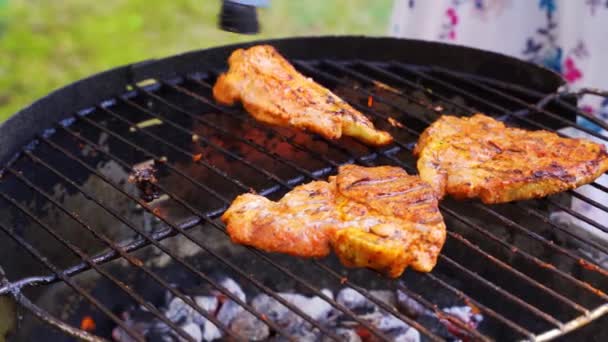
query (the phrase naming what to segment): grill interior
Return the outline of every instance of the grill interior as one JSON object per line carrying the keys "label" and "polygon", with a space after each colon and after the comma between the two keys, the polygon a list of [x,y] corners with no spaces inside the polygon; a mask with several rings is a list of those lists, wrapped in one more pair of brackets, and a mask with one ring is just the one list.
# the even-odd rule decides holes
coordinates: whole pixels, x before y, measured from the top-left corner
{"label": "grill interior", "polygon": [[[43,320],[55,318],[64,331],[32,328],[36,334],[61,340],[69,330],[62,322],[78,327],[85,313],[101,323],[94,332],[108,338],[113,326],[121,326],[135,339],[142,339],[118,314],[116,302],[143,306],[188,341],[191,337],[159,312],[159,299],[166,290],[183,300],[232,338],[239,338],[191,300],[185,288],[205,284],[223,293],[269,325],[270,330],[289,338],[289,332],[217,284],[215,274],[228,274],[253,293],[266,293],[309,322],[327,338],[340,340],[335,333],[277,295],[277,291],[296,290],[320,297],[347,316],[353,313],[322,292],[322,288],[350,287],[420,332],[425,341],[450,338],[435,321],[415,320],[371,295],[370,289],[400,289],[442,318],[437,308],[449,305],[470,305],[485,316],[477,330],[450,317],[472,340],[552,339],[601,316],[608,310],[606,259],[608,244],[597,236],[608,233],[608,226],[569,208],[573,198],[608,213],[607,206],[575,190],[545,199],[487,206],[475,201],[444,200],[440,206],[448,228],[448,238],[435,271],[427,274],[407,271],[399,281],[390,281],[368,270],[345,269],[332,257],[322,260],[301,260],[231,244],[218,217],[236,195],[252,190],[276,200],[296,185],[318,179],[325,179],[343,163],[402,166],[409,173],[417,173],[411,151],[421,131],[442,114],[470,115],[481,111],[521,128],[554,130],[572,126],[605,142],[607,138],[576,123],[577,108],[562,98],[511,84],[439,68],[397,63],[326,60],[293,60],[297,69],[334,91],[395,137],[395,143],[385,148],[371,148],[348,138],[335,142],[285,128],[270,127],[256,122],[240,108],[221,107],[211,98],[211,88],[220,70],[189,74],[166,80],[155,79],[129,86],[123,94],[82,111],[43,133],[4,169],[0,183],[0,240],[3,246],[0,256],[19,255],[18,261],[2,262],[9,279],[0,288],[0,294],[11,294]],[[155,159],[161,198],[149,204],[140,200],[135,186],[126,181],[133,166]],[[550,219],[550,214],[560,211],[587,225],[587,230]],[[377,339],[388,339],[382,330],[360,321]],[[606,186],[596,182],[583,187],[607,193]],[[399,120],[405,127],[392,126],[387,118]],[[24,319],[23,326],[38,324],[38,320]],[[31,301],[47,312],[37,312]]]}

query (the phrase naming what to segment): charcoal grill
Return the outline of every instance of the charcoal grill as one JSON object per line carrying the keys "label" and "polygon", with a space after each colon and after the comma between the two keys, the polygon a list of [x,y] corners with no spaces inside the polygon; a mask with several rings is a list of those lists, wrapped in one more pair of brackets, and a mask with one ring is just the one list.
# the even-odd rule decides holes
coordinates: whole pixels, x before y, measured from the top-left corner
{"label": "charcoal grill", "polygon": [[[441,114],[469,115],[479,111],[524,128],[558,130],[569,126],[605,142],[607,138],[576,121],[582,117],[605,129],[607,125],[576,109],[577,95],[603,93],[591,90],[575,94],[558,92],[564,81],[552,71],[501,55],[468,48],[419,41],[360,37],[319,37],[269,41],[302,72],[336,92],[396,137],[393,145],[374,149],[347,138],[335,142],[285,128],[270,127],[253,121],[241,108],[216,105],[209,92],[232,50],[254,44],[233,45],[135,64],[104,72],[58,90],[15,115],[0,127],[0,246],[0,295],[16,300],[20,318],[13,339],[92,340],[109,339],[112,326],[122,327],[135,341],[144,338],[124,322],[116,303],[132,303],[146,309],[186,341],[193,338],[159,312],[159,293],[170,292],[224,331],[225,338],[242,339],[188,296],[185,283],[210,286],[265,321],[274,335],[288,337],[291,333],[218,284],[213,274],[230,274],[244,286],[277,299],[331,341],[340,339],[334,331],[277,295],[277,291],[296,290],[318,296],[346,316],[354,313],[319,289],[348,286],[420,332],[423,340],[451,339],[438,322],[447,320],[464,332],[466,340],[551,340],[569,333],[571,338],[607,338],[601,319],[608,311],[608,271],[605,266],[608,244],[597,236],[608,232],[608,225],[569,208],[573,198],[604,212],[607,205],[574,190],[541,200],[495,205],[447,200],[440,204],[448,229],[448,238],[436,269],[427,275],[407,270],[400,282],[386,279],[370,271],[343,269],[335,259],[303,260],[232,245],[218,218],[234,196],[250,190],[276,199],[298,184],[328,177],[340,164],[397,165],[416,173],[411,151],[421,131]],[[373,288],[399,288],[436,316],[437,320],[419,320],[373,296]],[[134,165],[155,161],[160,198],[150,203],[142,201],[135,186],[125,181]],[[477,329],[441,312],[439,306],[465,304],[484,314],[484,320]],[[558,210],[589,226],[586,230],[552,220],[549,215]],[[355,317],[379,341],[388,338],[381,329]],[[80,323],[86,314],[98,324],[93,331]],[[606,186],[596,182],[586,186],[606,193]],[[389,118],[402,122],[405,126],[390,125]]]}

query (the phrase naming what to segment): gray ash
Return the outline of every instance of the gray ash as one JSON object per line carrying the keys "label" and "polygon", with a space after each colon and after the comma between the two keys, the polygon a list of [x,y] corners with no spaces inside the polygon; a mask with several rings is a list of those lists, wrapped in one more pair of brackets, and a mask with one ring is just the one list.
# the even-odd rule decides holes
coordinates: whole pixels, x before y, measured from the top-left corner
{"label": "gray ash", "polygon": [[[231,278],[224,278],[219,283],[224,289],[241,300],[250,304],[263,320],[249,312],[217,290],[207,288],[189,296],[199,307],[225,325],[236,335],[250,341],[287,341],[286,337],[279,335],[266,324],[264,320],[272,321],[293,338],[299,341],[327,341],[326,337],[315,327],[274,298],[262,292],[248,297],[239,284]],[[352,288],[345,287],[335,292],[325,289],[321,290],[323,294],[351,310],[362,320],[373,326],[394,341],[417,342],[421,340],[419,332],[397,317],[383,309]],[[375,342],[375,336],[366,327],[349,316],[344,314],[319,296],[309,296],[292,292],[278,292],[279,296],[334,333],[345,341],[360,342]],[[179,326],[196,341],[212,341],[225,339],[225,333],[182,300],[167,293],[165,303],[160,309],[165,317]],[[127,324],[145,337],[149,341],[182,341],[179,335],[158,319],[142,308],[131,308],[122,314]],[[431,311],[423,309],[422,305],[399,290],[371,290],[370,294],[386,304],[413,318],[434,315]],[[484,317],[466,307],[449,307],[442,310],[443,314],[475,328]],[[454,328],[448,320],[441,320],[446,326],[448,333],[444,337],[449,340],[459,340],[461,332]],[[119,327],[115,327],[112,334],[113,340],[121,342],[130,342],[131,338]]]}

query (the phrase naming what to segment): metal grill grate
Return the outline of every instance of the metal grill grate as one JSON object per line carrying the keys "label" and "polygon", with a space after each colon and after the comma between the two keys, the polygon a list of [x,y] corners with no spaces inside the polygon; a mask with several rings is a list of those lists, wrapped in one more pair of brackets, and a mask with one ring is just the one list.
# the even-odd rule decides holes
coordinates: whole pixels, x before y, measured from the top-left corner
{"label": "metal grill grate", "polygon": [[[240,109],[220,107],[209,94],[218,70],[133,87],[124,94],[79,113],[42,135],[5,169],[0,185],[0,195],[13,220],[0,220],[0,230],[50,272],[30,274],[13,281],[3,281],[0,294],[13,294],[24,306],[37,310],[21,292],[61,281],[93,307],[140,342],[144,338],[129,327],[112,309],[77,281],[79,274],[90,269],[116,286],[116,290],[143,307],[190,342],[193,338],[162,314],[152,301],[106,267],[110,261],[119,258],[183,301],[235,340],[240,338],[149,265],[134,256],[134,252],[150,245],[199,279],[244,307],[278,334],[290,338],[290,333],[221,286],[208,274],[160,240],[183,238],[226,270],[299,315],[330,339],[340,340],[335,333],[277,294],[269,282],[215,249],[215,240],[196,235],[197,231],[215,230],[227,241],[224,227],[217,219],[236,194],[252,190],[276,198],[300,183],[326,178],[338,165],[353,162],[365,165],[393,164],[415,173],[415,162],[410,153],[421,131],[442,113],[470,114],[481,111],[526,128],[543,129],[574,127],[606,142],[605,137],[552,110],[551,106],[576,110],[555,94],[543,94],[517,86],[437,68],[426,68],[395,63],[320,61],[293,61],[298,69],[336,92],[395,136],[395,143],[387,148],[373,149],[349,139],[335,142],[257,123]],[[558,209],[607,234],[607,226],[571,209],[566,200],[573,197],[605,212],[608,207],[575,190],[543,200],[488,206],[475,202],[444,201],[440,206],[448,227],[448,240],[435,271],[426,275],[407,271],[403,283],[392,283],[440,317],[438,292],[453,302],[467,303],[479,309],[489,322],[478,331],[452,316],[447,318],[475,340],[491,340],[489,333],[539,341],[552,339],[598,318],[608,312],[607,270],[577,249],[608,254],[608,248],[598,240],[549,219],[548,213]],[[356,316],[351,310],[323,293],[313,279],[324,279],[349,286],[391,314],[409,324],[430,340],[445,339],[427,324],[412,319],[372,295],[359,274],[385,281],[365,270],[345,270],[325,260],[297,261],[289,257],[269,255],[251,248],[242,248],[251,259],[277,271],[282,278],[317,296],[362,325],[380,340],[390,340],[382,331]],[[162,210],[142,201],[128,185],[99,166],[111,162],[127,174],[137,162],[155,159],[160,172],[158,188],[172,205]],[[89,212],[74,212],[45,182],[36,177],[40,173],[53,174],[54,181],[85,199],[122,229],[118,238],[103,231]],[[40,203],[59,211],[101,246],[94,251],[85,250],[39,212]],[[18,228],[23,221],[35,223],[37,228],[48,233],[49,241],[31,241]],[[114,203],[116,198],[137,209],[137,222]],[[293,271],[290,263],[304,263],[313,275],[312,280]],[[67,262],[55,260],[50,246],[63,253],[72,253],[77,257]],[[158,228],[148,230],[143,223],[145,217],[158,219]],[[54,319],[50,322],[70,334],[77,333],[66,324]],[[103,185],[103,191],[84,184],[90,176]],[[403,128],[393,127],[386,122],[389,117],[405,123]],[[138,123],[154,119],[161,125],[141,128]],[[595,182],[587,186],[605,192],[607,187]],[[49,322],[49,312],[34,311],[36,315]],[[594,120],[580,111],[575,114]]]}

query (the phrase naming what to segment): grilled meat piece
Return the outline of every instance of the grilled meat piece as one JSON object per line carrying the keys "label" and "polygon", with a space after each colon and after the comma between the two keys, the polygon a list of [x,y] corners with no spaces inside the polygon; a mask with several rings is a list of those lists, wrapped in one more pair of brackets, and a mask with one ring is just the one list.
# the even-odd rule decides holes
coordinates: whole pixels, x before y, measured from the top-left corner
{"label": "grilled meat piece", "polygon": [[351,267],[368,267],[382,272],[391,277],[399,277],[408,265],[419,271],[429,272],[433,268],[445,240],[446,230],[432,188],[415,176],[410,176],[401,168],[385,166],[368,168],[352,165],[341,166],[337,176],[331,176],[328,182],[316,181],[296,187],[277,202],[252,194],[239,195],[221,218],[227,225],[228,232],[235,243],[250,245],[271,252],[280,252],[302,257],[322,257],[328,255],[331,247],[345,265]]}
{"label": "grilled meat piece", "polygon": [[327,238],[327,229],[337,221],[337,215],[335,211],[335,192],[329,183],[321,181],[316,181],[296,187],[277,202],[273,202],[262,196],[249,193],[238,196],[223,215],[222,220],[226,223],[228,232],[235,243],[250,245],[269,252],[279,252],[294,255],[310,257],[322,257],[328,255],[330,250]]}
{"label": "grilled meat piece", "polygon": [[385,145],[391,142],[392,138],[389,133],[375,129],[373,123],[365,116],[327,89],[301,74],[270,45],[257,45],[246,50],[240,49],[233,52],[229,58],[229,70],[219,77],[213,88],[213,95],[218,102],[229,105],[241,100],[245,109],[259,121],[280,126],[290,126],[314,132],[330,139],[338,139],[343,135],[354,137],[370,145]]}
{"label": "grilled meat piece", "polygon": [[577,187],[592,181],[608,170],[608,155],[604,146],[587,140],[563,138],[554,133],[546,131],[532,131],[507,127],[501,122],[482,114],[476,114],[470,117],[443,116],[426,129],[421,136],[413,153],[419,157],[417,166],[422,179],[432,185],[438,198],[442,198],[446,193],[458,198],[468,198],[479,197],[485,203],[498,203],[542,197]]}

